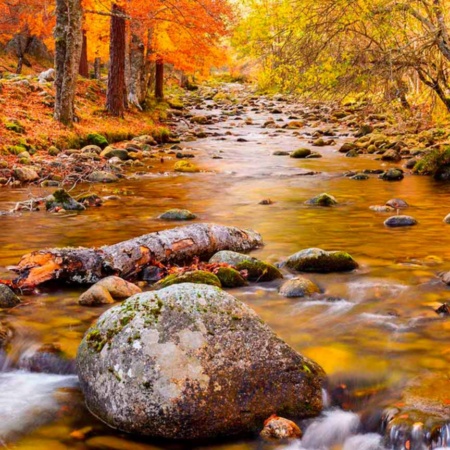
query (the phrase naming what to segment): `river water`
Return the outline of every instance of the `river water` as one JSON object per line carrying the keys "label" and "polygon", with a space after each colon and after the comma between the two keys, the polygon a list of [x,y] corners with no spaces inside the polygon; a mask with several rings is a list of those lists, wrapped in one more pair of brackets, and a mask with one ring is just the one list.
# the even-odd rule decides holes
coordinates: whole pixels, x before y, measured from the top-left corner
{"label": "river water", "polygon": [[[15,263],[27,252],[45,247],[70,246],[94,246],[116,242],[169,227],[156,217],[169,208],[187,208],[198,215],[198,220],[255,229],[263,235],[265,246],[253,254],[259,258],[275,263],[302,249],[310,247],[348,251],[360,264],[360,269],[349,274],[307,275],[326,291],[320,299],[287,299],[277,295],[278,282],[260,284],[230,291],[237,297],[251,306],[288,343],[323,366],[334,384],[343,383],[379,395],[379,408],[384,407],[388,397],[409,380],[425,372],[446,372],[449,362],[450,322],[438,316],[433,309],[449,299],[448,289],[437,277],[437,273],[450,270],[450,231],[443,219],[450,211],[450,186],[437,183],[430,178],[407,175],[402,182],[384,182],[373,175],[367,181],[355,181],[343,176],[343,172],[389,167],[373,156],[345,157],[336,150],[349,137],[346,128],[336,130],[337,145],[316,149],[324,156],[320,159],[297,160],[284,156],[273,156],[274,151],[309,147],[311,127],[297,131],[265,129],[261,126],[270,116],[287,122],[288,116],[302,110],[304,106],[279,104],[285,113],[272,116],[263,106],[270,101],[262,99],[255,102],[258,108],[244,107],[242,118],[252,118],[253,125],[234,118],[204,127],[212,136],[186,144],[196,156],[195,163],[205,171],[197,174],[174,174],[173,155],[164,154],[164,161],[156,159],[148,175],[138,175],[114,185],[78,186],[78,192],[90,190],[101,195],[117,194],[120,198],[78,214],[54,215],[42,211],[0,218],[0,276],[7,274],[6,267]],[[0,312],[0,318],[13,326],[17,333],[0,377],[0,439],[20,449],[140,449],[171,448],[175,446],[154,442],[139,442],[104,427],[85,410],[74,376],[32,373],[16,368],[22,354],[40,343],[58,344],[69,357],[73,357],[84,332],[105,308],[83,308],[76,303],[81,289],[61,288],[25,298],[21,306]],[[364,394],[359,404],[350,405],[354,412],[331,409],[307,427],[303,442],[291,444],[290,449],[315,449],[374,450],[383,448],[381,435],[363,432],[359,413],[367,407]],[[402,198],[410,204],[407,213],[418,219],[418,226],[405,229],[388,229],[382,224],[389,214],[370,211],[370,205],[382,205],[391,198]],[[15,201],[51,192],[40,188],[0,189],[0,210],[10,209]],[[323,191],[334,195],[340,204],[332,208],[306,207],[305,201]],[[252,449],[262,446],[258,439],[200,446],[196,448]],[[70,433],[81,429],[89,436],[83,441]],[[200,110],[196,114],[221,115],[218,109]],[[260,200],[269,198],[273,205],[260,205]],[[328,128],[328,124],[318,124],[317,128]]]}

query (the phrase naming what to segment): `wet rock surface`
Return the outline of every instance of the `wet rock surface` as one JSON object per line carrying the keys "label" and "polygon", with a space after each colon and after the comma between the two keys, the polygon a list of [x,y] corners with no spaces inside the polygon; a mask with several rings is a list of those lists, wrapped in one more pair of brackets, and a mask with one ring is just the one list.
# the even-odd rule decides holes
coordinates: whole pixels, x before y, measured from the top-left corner
{"label": "wet rock surface", "polygon": [[340,272],[351,271],[358,268],[358,264],[348,253],[340,251],[326,251],[316,248],[312,248],[303,250],[289,257],[285,263],[287,267],[300,272],[316,272],[321,273]]}
{"label": "wet rock surface", "polygon": [[128,432],[173,439],[190,439],[237,435],[242,433],[260,430],[263,422],[274,410],[288,417],[310,417],[319,413],[322,407],[321,385],[324,373],[317,364],[295,352],[269,329],[251,309],[228,294],[212,286],[181,284],[158,291],[133,296],[120,306],[108,310],[86,334],[79,348],[77,362],[81,386],[89,409],[112,427]]}

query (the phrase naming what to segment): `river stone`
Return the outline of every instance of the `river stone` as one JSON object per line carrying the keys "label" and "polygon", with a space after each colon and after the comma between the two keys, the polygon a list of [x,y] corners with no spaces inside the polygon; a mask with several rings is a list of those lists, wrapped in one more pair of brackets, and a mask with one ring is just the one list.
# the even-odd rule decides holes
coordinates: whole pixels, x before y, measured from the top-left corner
{"label": "river stone", "polygon": [[443,222],[444,220],[444,223],[449,224],[450,224],[450,213],[444,218]]}
{"label": "river stone", "polygon": [[288,156],[289,154],[289,152],[285,151],[276,151],[272,153],[272,155],[277,156]]}
{"label": "river stone", "polygon": [[84,146],[81,150],[82,153],[95,153],[98,155],[102,152],[102,148],[96,145],[86,145],[88,146]]}
{"label": "river stone", "polygon": [[313,206],[320,206],[327,207],[334,206],[338,204],[336,198],[326,193],[323,193],[306,201],[305,204]]}
{"label": "river stone", "polygon": [[186,209],[172,209],[165,212],[158,217],[159,219],[166,220],[192,220],[196,219],[197,216],[188,210]]}
{"label": "river stone", "polygon": [[130,159],[129,156],[128,151],[124,149],[113,148],[108,146],[101,152],[100,156],[105,158],[108,159],[115,157],[116,157],[123,161]]}
{"label": "river stone", "polygon": [[263,439],[270,442],[291,439],[298,439],[302,437],[302,431],[294,422],[284,418],[273,415],[264,422],[264,427],[260,434]]}
{"label": "river stone", "polygon": [[291,153],[290,157],[298,159],[305,158],[311,155],[312,151],[310,149],[304,148],[300,148]]}
{"label": "river stone", "polygon": [[16,178],[20,181],[23,182],[30,182],[35,181],[40,178],[38,174],[34,169],[30,168],[24,167],[21,167],[14,169],[13,173],[15,177]]}
{"label": "river stone", "polygon": [[176,172],[187,173],[196,173],[200,172],[199,168],[194,164],[190,162],[185,160],[181,160],[176,163],[175,162],[174,169]]}
{"label": "river stone", "polygon": [[403,171],[401,169],[391,168],[384,172],[380,175],[380,178],[385,181],[401,181],[404,177]]}
{"label": "river stone", "polygon": [[78,351],[77,362],[80,384],[90,411],[112,427],[127,432],[160,438],[177,439],[209,439],[240,434],[259,430],[264,420],[276,411],[280,415],[302,418],[316,416],[322,409],[322,384],[324,373],[320,366],[296,352],[274,334],[248,306],[216,287],[187,283],[152,292],[135,295],[122,304],[106,311],[85,335]]}
{"label": "river stone", "polygon": [[0,308],[9,308],[13,307],[17,305],[21,302],[19,298],[8,286],[4,284],[0,284]]}
{"label": "river stone", "polygon": [[225,263],[234,266],[239,271],[246,270],[248,273],[248,279],[251,281],[271,281],[279,278],[283,278],[283,276],[279,270],[274,266],[247,255],[236,252],[224,250],[216,253],[209,261],[211,263]]}
{"label": "river stone", "polygon": [[369,176],[366,174],[362,173],[358,173],[350,177],[350,179],[355,180],[365,180],[369,179]]}
{"label": "river stone", "polygon": [[339,251],[327,251],[317,248],[310,248],[298,252],[287,259],[286,263],[287,267],[302,272],[315,272],[320,273],[341,272],[350,271],[358,268],[357,262],[353,259],[351,255],[345,252]]}
{"label": "river stone", "polygon": [[178,274],[172,274],[159,281],[154,286],[155,289],[160,289],[168,287],[175,284],[189,283],[211,285],[221,288],[221,283],[218,277],[214,274],[210,272],[199,270]]}
{"label": "river stone", "polygon": [[386,205],[394,209],[405,209],[409,207],[408,203],[405,201],[401,199],[399,199],[393,198],[395,199],[390,199],[390,200],[386,202]]}
{"label": "river stone", "polygon": [[118,177],[114,174],[110,172],[102,171],[93,171],[87,178],[87,180],[91,182],[108,183],[116,182],[118,181]]}
{"label": "river stone", "polygon": [[296,277],[291,279],[286,282],[280,287],[279,292],[282,296],[289,298],[301,297],[310,296],[315,293],[320,293],[321,291],[319,287],[315,283],[308,279],[304,277]]}
{"label": "river stone", "polygon": [[385,161],[398,162],[401,160],[401,156],[399,152],[393,149],[389,149],[382,155],[381,160]]}
{"label": "river stone", "polygon": [[417,225],[417,220],[414,218],[410,216],[404,215],[398,215],[396,216],[392,216],[385,220],[384,225],[388,227],[404,227]]}
{"label": "river stone", "polygon": [[94,306],[113,303],[117,300],[123,300],[131,296],[141,292],[141,289],[137,286],[117,276],[110,276],[101,280],[92,286],[84,293],[79,297],[79,304],[86,306]]}

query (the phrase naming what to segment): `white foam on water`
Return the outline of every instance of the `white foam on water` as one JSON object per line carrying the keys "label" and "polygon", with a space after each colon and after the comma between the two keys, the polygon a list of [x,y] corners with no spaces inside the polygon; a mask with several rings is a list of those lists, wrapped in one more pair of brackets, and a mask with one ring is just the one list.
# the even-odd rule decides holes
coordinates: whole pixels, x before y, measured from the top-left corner
{"label": "white foam on water", "polygon": [[306,430],[302,440],[298,440],[287,445],[279,447],[278,450],[333,450],[339,448],[343,450],[386,450],[382,443],[382,436],[374,433],[364,434],[356,434],[360,426],[360,420],[357,414],[340,410],[334,410],[326,412],[320,417],[312,422]]}
{"label": "white foam on water", "polygon": [[382,443],[382,436],[374,433],[353,436],[345,440],[342,450],[384,450],[385,448]]}
{"label": "white foam on water", "polygon": [[364,301],[369,300],[374,297],[374,293],[380,298],[395,298],[408,289],[406,285],[393,282],[387,282],[384,280],[360,280],[347,283],[348,297],[353,301],[360,303]]}
{"label": "white foam on water", "polygon": [[78,386],[78,378],[75,376],[69,376],[35,373],[31,373],[23,371],[14,371],[12,372],[0,373],[0,441],[8,441],[33,428],[43,424],[50,420],[58,410],[60,405],[54,394],[57,389],[61,388]]}

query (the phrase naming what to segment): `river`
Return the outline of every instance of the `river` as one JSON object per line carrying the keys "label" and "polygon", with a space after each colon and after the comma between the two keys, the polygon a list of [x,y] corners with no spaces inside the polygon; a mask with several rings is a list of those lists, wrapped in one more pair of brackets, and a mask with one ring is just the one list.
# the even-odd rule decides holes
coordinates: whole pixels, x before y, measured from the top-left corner
{"label": "river", "polygon": [[[57,215],[40,211],[0,217],[0,274],[7,274],[6,267],[17,263],[22,254],[45,247],[70,246],[93,246],[112,243],[173,226],[158,219],[158,215],[170,208],[186,208],[198,215],[198,220],[255,229],[263,235],[265,246],[253,254],[259,258],[275,263],[302,249],[312,247],[349,252],[361,265],[355,273],[308,276],[326,292],[320,299],[285,299],[276,292],[280,282],[256,284],[230,292],[249,305],[287,342],[297,350],[321,364],[334,384],[345,383],[376,392],[392,390],[424,372],[446,372],[450,362],[450,322],[438,316],[433,309],[449,299],[448,289],[436,276],[438,272],[450,270],[450,231],[443,219],[450,211],[450,185],[440,184],[430,178],[408,175],[400,182],[385,182],[372,175],[364,182],[343,176],[344,172],[390,167],[372,155],[348,158],[336,151],[348,138],[348,129],[335,129],[336,145],[314,149],[323,155],[321,159],[297,159],[273,155],[274,151],[310,147],[310,134],[317,128],[328,128],[327,124],[295,131],[261,128],[269,117],[288,123],[287,117],[308,106],[273,102],[284,112],[273,116],[266,107],[270,100],[261,98],[242,109],[241,119],[252,118],[251,124],[233,117],[206,127],[210,137],[185,144],[196,156],[195,163],[205,171],[195,174],[175,174],[172,169],[175,160],[171,154],[164,155],[164,161],[156,160],[147,175],[137,175],[113,185],[78,186],[78,192],[90,190],[101,195],[117,194],[120,198],[78,214]],[[4,441],[14,440],[14,449],[147,449],[184,447],[155,442],[139,442],[103,426],[85,410],[74,376],[32,373],[17,369],[17,363],[25,352],[42,343],[58,344],[69,357],[73,357],[84,332],[105,308],[88,308],[77,305],[80,289],[63,287],[24,298],[20,307],[1,311],[0,316],[14,327],[16,333],[0,379],[0,438]],[[383,448],[379,434],[362,433],[359,415],[332,408],[309,426],[302,443],[293,443],[290,449],[315,449],[374,450]],[[391,198],[403,198],[410,206],[407,212],[418,220],[418,226],[390,230],[382,224],[390,214],[371,211],[370,205],[382,205]],[[0,210],[10,209],[15,201],[52,192],[42,188],[0,189]],[[262,446],[256,439],[196,446],[203,449],[253,449]],[[339,204],[331,209],[306,206],[305,201],[323,191],[335,196]],[[88,439],[77,439],[71,432],[93,426]],[[196,109],[195,114],[220,115],[222,110],[214,109]],[[363,401],[355,407],[358,413],[366,407]],[[260,205],[259,201],[270,198],[272,205]],[[386,396],[380,395],[380,408],[386,401]]]}

